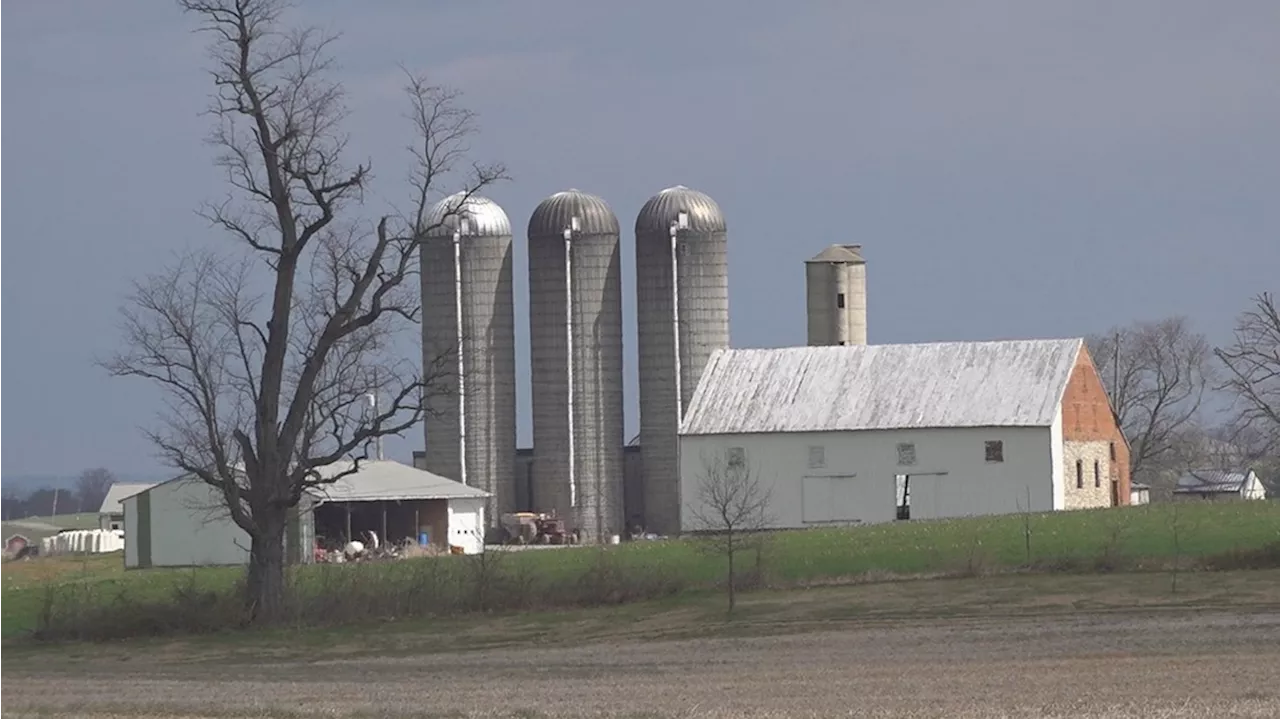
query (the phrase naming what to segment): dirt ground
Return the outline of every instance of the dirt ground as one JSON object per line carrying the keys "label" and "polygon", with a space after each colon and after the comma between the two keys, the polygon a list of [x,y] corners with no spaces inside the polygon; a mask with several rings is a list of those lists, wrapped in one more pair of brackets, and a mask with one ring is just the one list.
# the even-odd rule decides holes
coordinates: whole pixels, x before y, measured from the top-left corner
{"label": "dirt ground", "polygon": [[1280,717],[1280,612],[1162,611],[1008,619],[981,618],[879,621],[789,635],[512,648],[388,658],[264,662],[135,654],[129,661],[4,663],[3,716],[293,717],[298,716],[540,717],[545,716],[694,717],[1133,717]]}

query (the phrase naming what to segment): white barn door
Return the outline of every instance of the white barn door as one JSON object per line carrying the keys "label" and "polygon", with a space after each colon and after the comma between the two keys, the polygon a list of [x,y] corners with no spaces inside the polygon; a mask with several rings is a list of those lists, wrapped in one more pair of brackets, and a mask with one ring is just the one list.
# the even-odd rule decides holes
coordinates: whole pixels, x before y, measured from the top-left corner
{"label": "white barn door", "polygon": [[802,520],[805,524],[867,522],[883,519],[886,513],[891,517],[894,511],[892,484],[884,483],[884,487],[867,478],[861,478],[854,475],[839,475],[835,476],[806,476],[802,478]]}
{"label": "white barn door", "polygon": [[804,476],[802,480],[802,521],[807,524],[812,523],[823,523],[832,521],[830,478],[824,477]]}

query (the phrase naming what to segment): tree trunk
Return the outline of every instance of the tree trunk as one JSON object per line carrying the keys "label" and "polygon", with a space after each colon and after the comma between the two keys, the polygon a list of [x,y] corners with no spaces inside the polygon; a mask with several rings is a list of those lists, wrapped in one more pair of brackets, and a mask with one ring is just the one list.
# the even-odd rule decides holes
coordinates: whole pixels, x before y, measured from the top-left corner
{"label": "tree trunk", "polygon": [[735,606],[736,595],[736,582],[734,560],[735,548],[733,542],[733,534],[730,530],[727,539],[728,579],[728,595],[729,611],[731,614]]}
{"label": "tree trunk", "polygon": [[256,624],[271,624],[284,619],[285,591],[285,562],[284,539],[287,516],[286,510],[275,511],[255,513],[254,519],[260,531],[251,537],[251,548],[245,599],[251,620]]}

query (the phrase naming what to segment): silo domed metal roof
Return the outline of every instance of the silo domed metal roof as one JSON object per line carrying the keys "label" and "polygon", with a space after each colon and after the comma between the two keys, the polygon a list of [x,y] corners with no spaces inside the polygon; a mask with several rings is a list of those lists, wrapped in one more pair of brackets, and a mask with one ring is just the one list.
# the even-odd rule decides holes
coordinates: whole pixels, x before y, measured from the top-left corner
{"label": "silo domed metal roof", "polygon": [[579,233],[584,235],[599,234],[618,234],[620,230],[618,219],[607,203],[599,197],[573,189],[553,194],[538,205],[531,216],[528,227],[529,237],[552,235],[561,235],[570,224],[572,217],[579,217]]}
{"label": "silo domed metal roof", "polygon": [[429,237],[452,236],[461,218],[467,218],[469,226],[463,236],[499,237],[512,235],[511,223],[507,214],[497,203],[487,198],[474,194],[467,198],[465,192],[459,192],[444,198],[432,206],[423,222]]}
{"label": "silo domed metal roof", "polygon": [[635,230],[638,235],[656,232],[667,233],[673,221],[675,221],[680,211],[689,212],[689,230],[693,232],[726,232],[726,224],[724,216],[717,203],[706,194],[680,185],[673,187],[662,190],[647,201],[637,216]]}

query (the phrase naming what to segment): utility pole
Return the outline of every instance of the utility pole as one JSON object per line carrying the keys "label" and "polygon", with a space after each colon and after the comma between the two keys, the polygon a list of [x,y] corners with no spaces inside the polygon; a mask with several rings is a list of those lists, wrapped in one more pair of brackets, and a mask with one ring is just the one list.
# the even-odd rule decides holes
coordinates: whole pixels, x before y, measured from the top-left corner
{"label": "utility pole", "polygon": [[59,488],[55,487],[54,492],[52,503],[51,512],[51,519],[57,515],[57,507],[59,495]]}
{"label": "utility pole", "polygon": [[1120,352],[1120,340],[1121,334],[1117,330],[1114,337],[1113,356],[1113,372],[1112,401],[1114,405],[1115,399],[1114,395],[1118,393],[1118,368]]}

